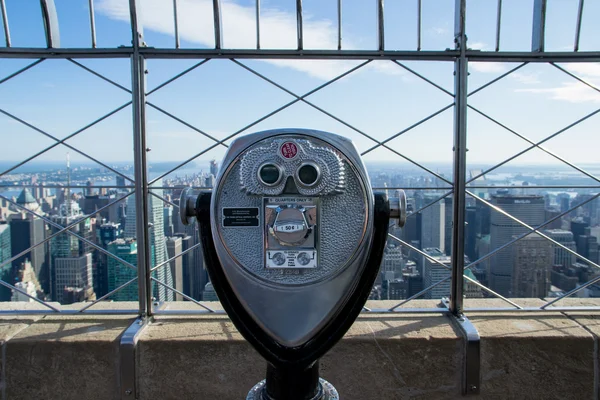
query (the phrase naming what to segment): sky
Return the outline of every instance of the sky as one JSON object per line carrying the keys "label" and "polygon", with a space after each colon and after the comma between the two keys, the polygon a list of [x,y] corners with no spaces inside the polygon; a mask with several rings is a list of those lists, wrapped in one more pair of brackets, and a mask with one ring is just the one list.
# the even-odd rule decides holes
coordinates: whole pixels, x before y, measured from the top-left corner
{"label": "sky", "polygon": [[[246,69],[244,65],[300,96],[362,63],[358,61],[327,61],[239,60],[239,64],[229,60],[209,60],[178,80],[147,96],[147,137],[149,162],[184,161],[215,142],[154,108],[160,108],[217,139],[223,139],[296,99]],[[355,130],[381,141],[451,104],[453,97],[409,72],[410,68],[448,91],[453,92],[453,64],[448,62],[410,62],[374,61],[305,98],[312,104],[297,102],[242,132],[287,127],[313,128],[337,133],[353,139],[361,152],[376,144]],[[17,117],[61,139],[130,101],[130,94],[106,82],[67,60],[47,60],[0,85],[0,109]],[[551,65],[531,63],[468,99],[470,105],[532,141],[541,140],[600,108],[600,94]],[[390,148],[432,169],[452,163],[453,111],[452,107],[388,143]],[[126,107],[66,142],[105,163],[133,161],[131,107]],[[472,165],[492,165],[530,147],[528,143],[471,109],[468,115],[468,162]],[[600,158],[599,115],[594,116],[544,144],[548,150],[576,164],[596,164]],[[295,0],[262,0],[261,5],[261,48],[295,48],[296,44]],[[343,2],[343,49],[376,49],[376,1],[351,0]],[[212,0],[178,0],[179,28],[182,48],[213,48]],[[335,49],[337,45],[337,0],[304,0],[305,49]],[[385,2],[385,49],[417,50],[417,0],[389,0]],[[254,0],[222,0],[223,48],[254,48],[256,41]],[[131,38],[127,0],[98,0],[94,1],[98,47],[130,46]],[[13,47],[44,47],[44,39],[39,0],[6,0]],[[453,0],[423,0],[422,50],[442,50],[453,47]],[[3,161],[23,160],[55,142],[0,112],[0,139]],[[502,6],[501,51],[530,49],[533,0],[505,0]],[[546,50],[567,52],[573,49],[578,1],[549,0],[546,28]],[[91,47],[88,0],[55,0],[60,24],[61,47]],[[142,0],[144,40],[149,47],[174,48],[172,0]],[[467,2],[468,48],[492,51],[495,45],[496,0],[471,0]],[[580,51],[600,51],[600,0],[585,1],[580,43]],[[83,59],[76,61],[127,88],[131,88],[130,59]],[[203,60],[147,60],[147,86],[149,90]],[[471,91],[520,64],[516,63],[469,63],[469,87]],[[600,63],[564,63],[559,66],[600,88]],[[535,148],[506,165],[558,163],[556,159]],[[58,146],[34,160],[62,160],[68,150],[74,162],[87,160],[75,150]],[[0,58],[0,79],[35,61]],[[367,161],[401,161],[396,153],[379,147],[364,156]],[[225,146],[219,146],[199,157],[199,161],[223,157]],[[349,124],[327,116],[320,109]],[[0,46],[4,46],[4,36],[1,32]]]}

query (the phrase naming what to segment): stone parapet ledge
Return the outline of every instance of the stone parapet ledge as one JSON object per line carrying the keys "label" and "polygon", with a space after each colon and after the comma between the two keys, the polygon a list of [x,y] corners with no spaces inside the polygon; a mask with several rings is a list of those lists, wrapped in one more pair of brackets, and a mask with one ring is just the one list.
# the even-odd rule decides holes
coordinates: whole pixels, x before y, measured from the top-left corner
{"label": "stone parapet ledge", "polygon": [[[462,334],[447,315],[440,313],[413,313],[362,314],[346,335],[321,361],[321,376],[336,385],[342,399],[460,399],[465,344]],[[600,331],[600,312],[472,312],[467,314],[481,335],[481,394],[470,398],[499,399],[581,399],[598,398],[598,351],[597,338]],[[0,338],[2,342],[1,399],[120,399],[119,342],[124,331],[134,320],[135,316],[93,315],[61,315],[29,316],[0,316]],[[252,347],[243,339],[226,315],[178,316],[160,315],[140,333],[136,355],[137,399],[242,399],[251,387],[265,376],[265,363]],[[465,308],[490,308],[507,306],[500,299],[465,300]],[[600,302],[593,299],[564,299],[559,306],[600,306]],[[440,302],[432,300],[417,300],[405,305],[411,308],[436,308]],[[198,308],[193,303],[164,303],[160,309],[170,310]],[[29,307],[34,309],[42,306],[30,303],[0,303],[0,310]],[[523,306],[540,306],[544,300],[522,299],[516,301]],[[390,308],[398,302],[369,302],[368,306],[374,308]],[[106,303],[101,308],[132,309],[132,304]],[[62,308],[78,309],[80,304]]]}

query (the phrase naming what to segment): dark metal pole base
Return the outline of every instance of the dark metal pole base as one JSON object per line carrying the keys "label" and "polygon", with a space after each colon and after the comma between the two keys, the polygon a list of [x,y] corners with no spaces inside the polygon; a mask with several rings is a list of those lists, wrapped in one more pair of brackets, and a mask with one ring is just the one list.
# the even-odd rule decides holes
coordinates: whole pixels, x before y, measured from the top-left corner
{"label": "dark metal pole base", "polygon": [[[319,377],[319,384],[322,389],[318,395],[313,400],[339,400],[339,396],[337,391],[333,385],[327,381]],[[249,392],[245,400],[266,400],[263,396],[263,392],[265,388],[266,384],[266,379],[256,384]]]}

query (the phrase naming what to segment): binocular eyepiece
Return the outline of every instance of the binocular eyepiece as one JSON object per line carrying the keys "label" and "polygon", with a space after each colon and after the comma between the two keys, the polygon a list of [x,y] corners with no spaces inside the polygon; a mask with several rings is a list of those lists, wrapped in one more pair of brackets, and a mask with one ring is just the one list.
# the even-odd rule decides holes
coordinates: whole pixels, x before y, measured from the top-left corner
{"label": "binocular eyepiece", "polygon": [[235,140],[226,154],[213,191],[196,195],[185,191],[180,200],[180,214],[184,224],[194,217],[198,220],[208,272],[220,301],[238,329],[268,362],[266,383],[253,388],[248,398],[287,399],[335,399],[333,386],[318,378],[318,359],[340,339],[361,311],[377,274],[385,246],[390,218],[395,218],[402,227],[406,217],[406,198],[400,189],[391,199],[372,191],[366,169],[354,144],[344,137],[320,131],[296,129],[282,129],[255,133]]}

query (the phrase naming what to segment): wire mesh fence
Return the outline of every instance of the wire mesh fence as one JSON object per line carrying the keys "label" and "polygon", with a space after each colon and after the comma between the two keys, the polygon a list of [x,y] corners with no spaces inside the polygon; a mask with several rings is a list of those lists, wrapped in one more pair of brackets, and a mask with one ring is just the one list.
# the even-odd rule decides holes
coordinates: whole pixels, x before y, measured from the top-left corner
{"label": "wire mesh fence", "polygon": [[[495,7],[463,0],[435,3],[419,0],[395,4],[332,1],[318,7],[306,1],[246,5],[219,1],[81,1],[74,12],[58,1],[44,0],[35,12],[7,0],[0,0],[3,24],[0,87],[8,101],[0,103],[0,115],[6,142],[0,176],[0,234],[12,239],[0,256],[5,300],[34,301],[45,308],[31,312],[165,313],[166,302],[185,301],[199,313],[222,312],[208,301],[217,300],[204,268],[198,228],[180,225],[178,197],[185,187],[210,190],[218,171],[218,161],[234,138],[247,133],[287,125],[333,131],[353,139],[366,161],[375,191],[406,190],[410,201],[406,228],[390,227],[388,244],[372,299],[398,301],[376,312],[423,312],[421,307],[411,307],[413,299],[451,300],[429,311],[462,313],[464,298],[499,298],[509,310],[557,310],[561,300],[574,296],[595,297],[600,279],[597,242],[600,220],[600,180],[592,149],[597,142],[590,127],[599,112],[598,64],[600,49],[590,16],[595,6],[582,1],[566,6],[540,0],[515,4],[499,0]],[[135,301],[138,308],[117,310],[106,308],[106,301]],[[572,29],[557,28],[557,14],[574,16]],[[545,299],[538,308],[519,305],[522,297]],[[73,164],[47,166],[67,153],[74,156]],[[22,33],[26,18],[39,35]],[[59,303],[78,303],[80,308],[65,310]]]}

